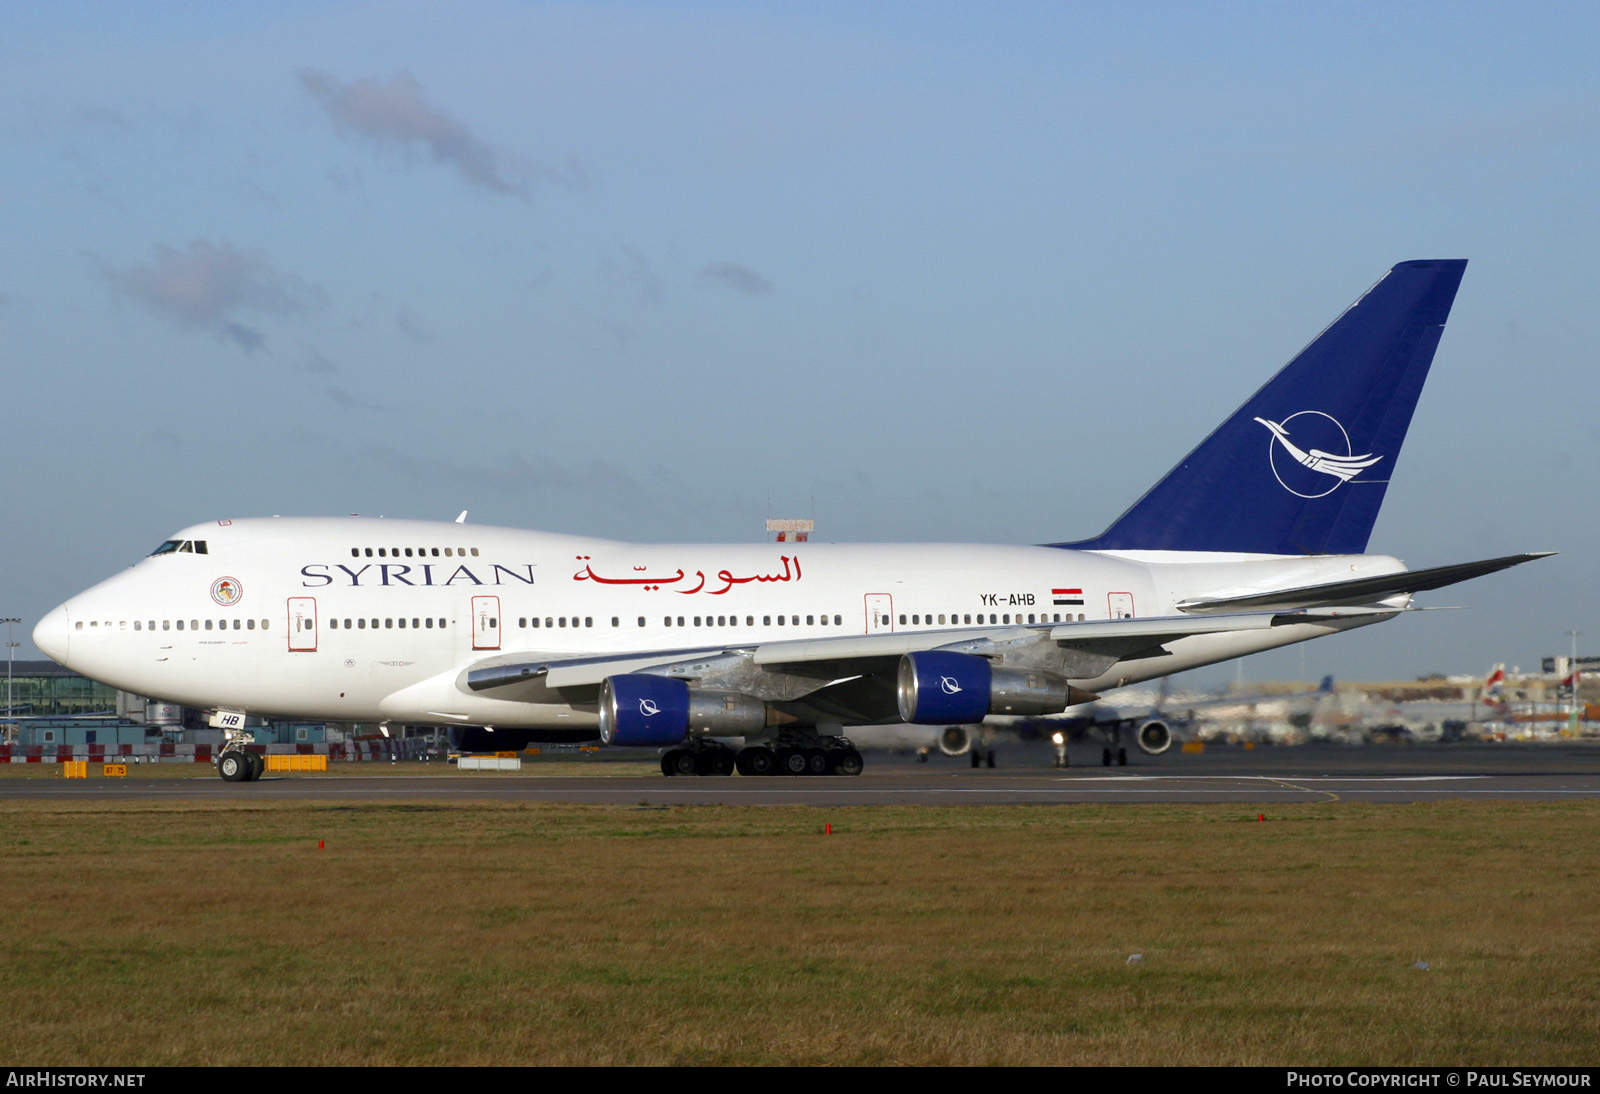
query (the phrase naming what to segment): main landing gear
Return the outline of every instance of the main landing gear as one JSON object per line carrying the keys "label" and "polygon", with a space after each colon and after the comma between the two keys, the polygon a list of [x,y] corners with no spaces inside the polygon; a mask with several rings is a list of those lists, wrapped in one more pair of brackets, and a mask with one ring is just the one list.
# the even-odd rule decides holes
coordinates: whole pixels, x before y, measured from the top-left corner
{"label": "main landing gear", "polygon": [[1122,728],[1124,723],[1119,721],[1102,726],[1100,731],[1105,743],[1102,752],[1102,765],[1106,767],[1112,766],[1114,757],[1117,766],[1127,766],[1127,750],[1122,744]]}
{"label": "main landing gear", "polygon": [[661,769],[665,776],[694,775],[729,775],[736,771],[743,776],[788,775],[794,776],[813,775],[857,776],[863,772],[864,762],[860,753],[847,739],[840,737],[812,737],[793,740],[781,739],[775,748],[763,743],[736,750],[713,740],[667,750],[661,757]]}

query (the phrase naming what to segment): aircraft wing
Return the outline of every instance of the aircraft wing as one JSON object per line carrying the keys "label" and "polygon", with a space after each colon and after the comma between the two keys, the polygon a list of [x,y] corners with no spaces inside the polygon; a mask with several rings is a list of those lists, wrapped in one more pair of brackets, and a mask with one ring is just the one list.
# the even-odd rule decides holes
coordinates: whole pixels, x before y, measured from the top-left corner
{"label": "aircraft wing", "polygon": [[1197,598],[1181,601],[1177,606],[1180,612],[1198,614],[1261,611],[1288,611],[1346,606],[1373,605],[1395,596],[1436,589],[1485,575],[1549,555],[1555,552],[1535,552],[1438,567],[1244,595],[1214,598]]}
{"label": "aircraft wing", "polygon": [[725,676],[731,660],[758,671],[782,675],[799,674],[813,682],[801,694],[841,678],[885,671],[904,654],[935,649],[994,656],[1022,645],[1048,642],[1093,659],[1109,662],[1147,650],[1156,651],[1166,642],[1194,635],[1256,629],[1309,621],[1307,613],[1259,612],[1106,620],[1053,624],[884,633],[712,647],[585,657],[485,663],[467,670],[467,687],[476,693],[536,681],[551,689],[597,686],[609,676],[639,672],[678,676]]}

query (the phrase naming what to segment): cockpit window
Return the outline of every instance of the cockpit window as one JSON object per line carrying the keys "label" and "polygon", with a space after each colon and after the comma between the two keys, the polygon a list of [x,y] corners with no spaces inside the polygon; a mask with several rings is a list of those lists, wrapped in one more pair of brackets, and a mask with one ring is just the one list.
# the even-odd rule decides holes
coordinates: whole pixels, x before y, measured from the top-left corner
{"label": "cockpit window", "polygon": [[208,554],[207,541],[201,540],[191,541],[167,540],[152,553],[152,557],[172,553],[185,553]]}

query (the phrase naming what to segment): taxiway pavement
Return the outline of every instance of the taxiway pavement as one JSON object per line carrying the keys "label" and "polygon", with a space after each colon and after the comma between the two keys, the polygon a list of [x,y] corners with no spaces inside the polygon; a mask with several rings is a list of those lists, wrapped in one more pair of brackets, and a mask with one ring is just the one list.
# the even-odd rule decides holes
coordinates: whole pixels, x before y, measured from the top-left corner
{"label": "taxiway pavement", "polygon": [[1074,754],[1075,767],[1056,769],[1049,747],[1002,747],[994,769],[970,767],[968,758],[932,757],[926,762],[895,754],[868,753],[866,773],[858,777],[667,777],[606,774],[607,762],[596,760],[592,774],[541,775],[539,760],[512,774],[426,770],[418,764],[397,765],[392,773],[268,776],[255,783],[226,784],[208,768],[197,767],[192,776],[151,778],[133,770],[127,778],[64,780],[41,768],[38,777],[0,779],[0,800],[357,800],[567,802],[640,805],[707,804],[844,806],[898,804],[926,805],[1229,802],[1243,805],[1300,802],[1413,802],[1455,800],[1600,800],[1600,742],[1343,747],[1211,748],[1202,754],[1133,755],[1125,768],[1082,764],[1093,753]]}

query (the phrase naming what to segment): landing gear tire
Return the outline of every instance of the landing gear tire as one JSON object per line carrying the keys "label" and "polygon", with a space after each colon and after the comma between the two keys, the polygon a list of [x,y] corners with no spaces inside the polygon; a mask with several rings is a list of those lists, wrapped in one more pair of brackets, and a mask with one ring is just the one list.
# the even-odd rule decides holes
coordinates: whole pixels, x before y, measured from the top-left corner
{"label": "landing gear tire", "polygon": [[701,773],[701,759],[695,752],[688,750],[675,750],[676,754],[673,759],[673,773],[679,775],[693,775]]}
{"label": "landing gear tire", "polygon": [[218,761],[219,772],[224,781],[233,782],[248,781],[252,770],[252,764],[246,754],[234,751],[222,753]]}
{"label": "landing gear tire", "polygon": [[1102,755],[1102,765],[1108,767],[1112,765],[1112,750],[1108,747],[1104,747]]}
{"label": "landing gear tire", "polygon": [[853,748],[847,748],[834,753],[830,754],[830,773],[841,776],[859,776],[864,768],[864,762],[860,753]]}
{"label": "landing gear tire", "polygon": [[266,758],[258,754],[251,753],[249,755],[251,766],[251,771],[247,781],[258,781],[266,771]]}
{"label": "landing gear tire", "polygon": [[1117,750],[1117,762],[1118,766],[1127,766],[1127,751],[1124,747]]}
{"label": "landing gear tire", "polygon": [[980,768],[982,761],[981,754],[978,749],[974,748],[970,755],[971,767],[974,769]]}
{"label": "landing gear tire", "polygon": [[823,749],[807,749],[805,753],[805,773],[811,775],[824,775],[828,773],[829,766],[827,754]]}
{"label": "landing gear tire", "polygon": [[808,774],[808,759],[805,751],[796,749],[780,749],[777,754],[778,774],[798,776]]}
{"label": "landing gear tire", "polygon": [[717,776],[728,776],[733,773],[735,766],[735,756],[730,752],[719,750],[710,755],[709,760],[710,774]]}
{"label": "landing gear tire", "polygon": [[767,776],[777,773],[777,759],[772,750],[764,746],[752,746],[739,751],[736,762],[739,773],[745,776]]}
{"label": "landing gear tire", "polygon": [[991,749],[986,751],[985,756],[985,766],[990,769],[994,769],[996,765],[995,751]]}
{"label": "landing gear tire", "polygon": [[660,767],[664,776],[670,777],[675,775],[674,763],[679,750],[670,750],[660,756]]}

